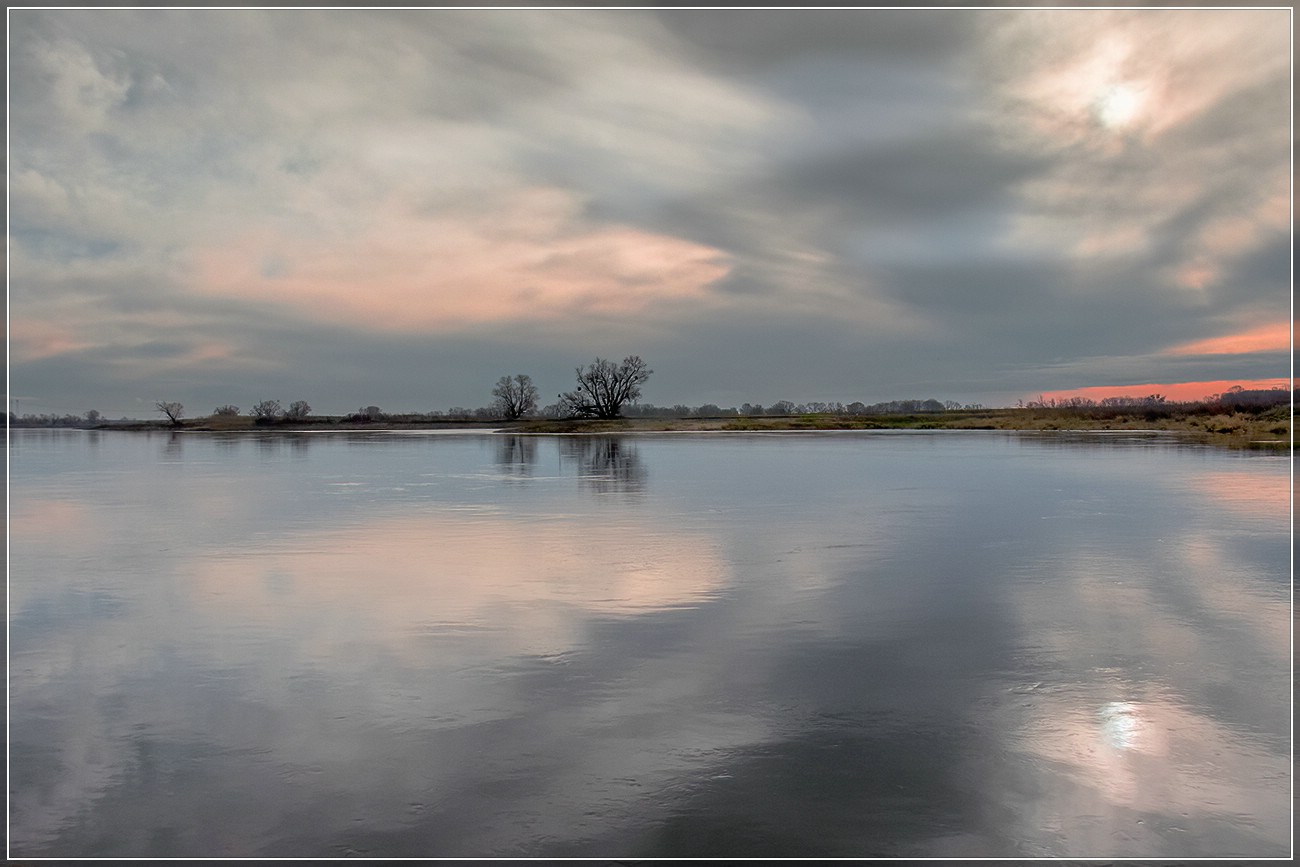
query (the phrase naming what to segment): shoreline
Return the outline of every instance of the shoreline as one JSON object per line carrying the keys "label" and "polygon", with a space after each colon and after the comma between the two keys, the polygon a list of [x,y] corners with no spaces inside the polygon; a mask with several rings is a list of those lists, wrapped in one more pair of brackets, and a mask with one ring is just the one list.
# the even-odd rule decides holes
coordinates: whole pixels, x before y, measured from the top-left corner
{"label": "shoreline", "polygon": [[1287,449],[1291,447],[1290,406],[1282,406],[1261,413],[1143,412],[1095,413],[1032,409],[958,410],[930,413],[863,416],[828,415],[594,419],[444,420],[400,416],[367,423],[350,422],[343,418],[325,416],[257,425],[248,417],[192,419],[174,425],[164,421],[128,421],[64,427],[11,425],[11,429],[224,433],[289,435],[314,433],[417,432],[515,433],[519,435],[724,432],[752,433],[871,431],[992,431],[1047,434],[1174,435],[1189,442],[1241,448]]}

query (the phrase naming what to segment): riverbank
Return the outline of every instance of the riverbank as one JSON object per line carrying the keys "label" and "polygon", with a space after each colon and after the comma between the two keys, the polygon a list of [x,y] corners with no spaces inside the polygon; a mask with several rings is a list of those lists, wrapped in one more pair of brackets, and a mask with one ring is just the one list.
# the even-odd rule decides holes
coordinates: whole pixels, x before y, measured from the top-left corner
{"label": "riverbank", "polygon": [[453,420],[413,416],[391,416],[368,422],[357,422],[344,417],[319,416],[260,425],[248,416],[227,416],[182,420],[177,426],[164,421],[121,421],[84,427],[97,430],[288,433],[307,431],[460,430],[489,428],[526,434],[549,434],[720,431],[947,430],[989,430],[1047,432],[1087,431],[1102,432],[1172,432],[1195,442],[1246,448],[1287,448],[1291,441],[1291,407],[1280,406],[1261,411],[1201,412],[1162,407],[1124,410],[1019,408],[944,411],[909,414],[749,416],[593,419]]}
{"label": "riverbank", "polygon": [[523,433],[589,433],[682,431],[955,430],[991,430],[1037,432],[1157,432],[1178,434],[1192,441],[1238,447],[1288,448],[1291,436],[1290,407],[1279,407],[1260,413],[1169,413],[1134,411],[1123,413],[1090,413],[1083,411],[1025,409],[959,410],[905,415],[845,416],[813,414],[799,416],[588,420],[535,420],[516,423],[515,428]]}

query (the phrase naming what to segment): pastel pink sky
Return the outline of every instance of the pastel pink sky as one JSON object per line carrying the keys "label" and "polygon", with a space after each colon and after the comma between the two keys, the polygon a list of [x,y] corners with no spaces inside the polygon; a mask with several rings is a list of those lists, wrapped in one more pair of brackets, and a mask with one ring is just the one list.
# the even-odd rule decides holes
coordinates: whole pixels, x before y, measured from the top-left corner
{"label": "pastel pink sky", "polygon": [[431,218],[399,205],[386,204],[363,230],[328,239],[303,239],[273,228],[245,231],[223,245],[200,250],[194,257],[193,288],[199,293],[288,309],[301,318],[395,332],[431,332],[577,315],[626,317],[672,306],[680,315],[683,305],[707,303],[709,286],[729,273],[728,257],[722,251],[687,240],[622,226],[585,226],[578,218],[575,204],[559,190],[523,190],[500,212],[484,217]]}
{"label": "pastel pink sky", "polygon": [[1100,400],[1107,397],[1143,397],[1155,394],[1163,395],[1169,401],[1198,401],[1206,397],[1223,393],[1236,386],[1249,390],[1262,389],[1290,389],[1290,380],[1282,378],[1252,380],[1222,380],[1170,383],[1153,383],[1107,386],[1098,386],[1045,392],[1041,395],[1045,399],[1060,399],[1078,397]]}

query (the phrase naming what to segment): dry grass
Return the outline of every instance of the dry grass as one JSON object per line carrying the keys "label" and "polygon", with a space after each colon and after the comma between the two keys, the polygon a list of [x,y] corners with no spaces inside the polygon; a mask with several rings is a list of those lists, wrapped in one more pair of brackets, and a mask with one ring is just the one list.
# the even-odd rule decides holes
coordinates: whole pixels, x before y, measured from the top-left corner
{"label": "dry grass", "polygon": [[[1085,431],[1159,431],[1180,433],[1191,441],[1236,446],[1288,447],[1291,437],[1290,407],[1282,406],[1259,412],[1191,411],[1174,407],[1151,410],[1132,409],[1122,410],[1018,408],[861,416],[818,414],[772,417],[570,419],[558,420],[528,419],[514,422],[442,421],[394,418],[372,423],[355,423],[339,417],[316,416],[298,421],[259,426],[249,416],[215,416],[184,421],[179,429],[194,431],[274,433],[309,427],[317,430],[438,429],[488,426],[527,434],[589,434],[635,432],[707,431],[926,430]],[[164,422],[141,422],[126,429],[176,429]]]}

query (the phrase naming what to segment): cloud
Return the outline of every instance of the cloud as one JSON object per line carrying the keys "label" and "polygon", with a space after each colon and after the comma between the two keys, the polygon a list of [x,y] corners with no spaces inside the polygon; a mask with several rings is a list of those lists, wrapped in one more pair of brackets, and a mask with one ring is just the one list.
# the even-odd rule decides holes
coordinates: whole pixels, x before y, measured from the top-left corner
{"label": "cloud", "polygon": [[[120,376],[104,389],[126,402],[174,373],[149,348],[172,342],[184,385],[211,397],[219,375],[255,387],[352,378],[357,364],[323,348],[342,345],[387,367],[393,393],[424,394],[427,383],[403,372],[453,363],[468,382],[442,390],[447,405],[472,401],[476,382],[501,376],[489,351],[546,373],[595,354],[639,353],[656,363],[670,403],[842,394],[845,399],[881,399],[919,382],[976,389],[953,397],[991,402],[1115,373],[1127,382],[1213,380],[1248,373],[1211,354],[1173,375],[1163,351],[1284,317],[1289,275],[1289,48],[1282,13],[1265,10],[192,10],[14,10],[11,35],[11,286],[19,389],[84,405],[109,356]],[[775,334],[800,334],[811,343],[797,351],[772,344]],[[677,372],[654,359],[668,355],[694,370]]]}
{"label": "cloud", "polygon": [[[999,108],[1015,121],[1001,126],[1021,146],[1053,155],[1054,169],[1025,187],[1023,205],[1010,240],[1015,245],[1051,245],[1082,256],[1148,254],[1165,259],[1171,281],[1197,301],[1222,272],[1224,260],[1261,247],[1288,228],[1286,202],[1277,195],[1286,185],[1288,133],[1282,122],[1290,107],[1285,86],[1289,71],[1285,21],[1265,11],[1206,10],[1145,12],[1099,11],[1080,14],[1025,13],[994,18],[984,67],[1001,99]],[[1107,106],[1119,87],[1132,95],[1124,123],[1106,123]]]}
{"label": "cloud", "polygon": [[1291,322],[1279,322],[1265,325],[1242,332],[1220,336],[1178,345],[1165,350],[1166,355],[1218,355],[1289,351],[1291,344]]}
{"label": "cloud", "polygon": [[300,317],[382,330],[440,332],[472,325],[580,318],[637,316],[670,305],[709,305],[709,286],[728,274],[729,264],[720,250],[623,226],[583,227],[571,196],[557,190],[528,190],[483,213],[460,218],[423,216],[400,204],[371,212],[366,228],[330,239],[293,237],[274,229],[241,231],[228,244],[196,251],[191,282],[198,293],[292,308]]}

